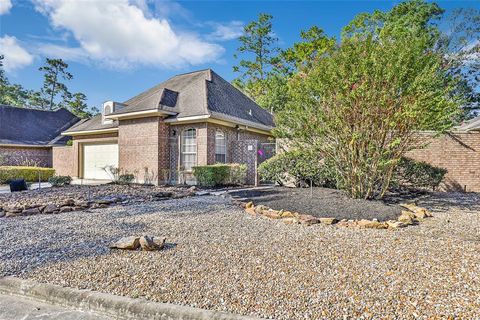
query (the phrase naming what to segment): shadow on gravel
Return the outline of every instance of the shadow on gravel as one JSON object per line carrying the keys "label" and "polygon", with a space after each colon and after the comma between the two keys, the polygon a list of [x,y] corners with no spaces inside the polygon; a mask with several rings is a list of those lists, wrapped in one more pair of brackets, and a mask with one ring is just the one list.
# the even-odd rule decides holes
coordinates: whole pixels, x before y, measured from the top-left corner
{"label": "shadow on gravel", "polygon": [[[147,202],[131,206],[117,207],[87,211],[72,212],[53,215],[37,215],[24,217],[6,218],[0,218],[0,276],[25,274],[45,265],[112,254],[109,245],[122,237],[137,235],[167,236],[168,242],[168,234],[154,234],[159,230],[151,230],[149,221],[158,221],[158,219],[180,219],[192,215],[210,214],[230,204],[219,202],[219,198],[212,196],[212,200],[206,199],[200,201],[196,198],[173,200],[151,203]],[[165,250],[171,250],[176,249],[177,243],[167,243]]]}

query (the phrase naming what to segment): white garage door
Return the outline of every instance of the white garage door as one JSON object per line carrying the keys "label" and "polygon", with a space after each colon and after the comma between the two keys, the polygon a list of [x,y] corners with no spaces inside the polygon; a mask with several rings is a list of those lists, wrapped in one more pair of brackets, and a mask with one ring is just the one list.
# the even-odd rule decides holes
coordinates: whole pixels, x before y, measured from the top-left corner
{"label": "white garage door", "polygon": [[84,179],[94,179],[111,180],[114,178],[107,167],[112,166],[118,168],[118,144],[88,144],[83,146],[83,157]]}

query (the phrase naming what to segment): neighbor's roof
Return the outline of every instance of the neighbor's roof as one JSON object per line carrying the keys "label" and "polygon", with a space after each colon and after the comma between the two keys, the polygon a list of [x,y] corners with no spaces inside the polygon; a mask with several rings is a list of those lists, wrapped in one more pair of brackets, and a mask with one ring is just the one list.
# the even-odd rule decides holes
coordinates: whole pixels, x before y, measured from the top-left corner
{"label": "neighbor's roof", "polygon": [[[167,119],[172,120],[196,116],[209,116],[213,118],[239,124],[256,127],[266,130],[274,128],[273,116],[269,112],[262,108],[232,85],[210,69],[208,69],[175,76],[140,94],[124,102],[125,107],[112,113],[111,115],[121,115],[135,112],[151,110],[166,111],[172,115]],[[70,129],[69,131],[84,131],[106,129],[118,126],[118,123],[103,125],[100,116],[91,119]]]}
{"label": "neighbor's roof", "polygon": [[480,117],[478,117],[465,121],[460,125],[454,128],[455,131],[473,131],[480,130]]}
{"label": "neighbor's roof", "polygon": [[60,135],[63,132],[79,121],[80,119],[65,109],[59,109],[55,111],[47,111],[3,105],[0,105],[0,144],[15,145],[30,145],[34,146],[49,145],[59,145],[64,144],[68,138]]}

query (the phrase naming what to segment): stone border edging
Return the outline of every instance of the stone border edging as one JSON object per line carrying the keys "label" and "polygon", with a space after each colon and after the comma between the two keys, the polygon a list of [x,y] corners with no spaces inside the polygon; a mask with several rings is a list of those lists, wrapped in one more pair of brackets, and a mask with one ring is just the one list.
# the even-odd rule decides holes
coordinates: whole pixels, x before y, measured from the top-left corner
{"label": "stone border edging", "polygon": [[0,293],[27,297],[44,302],[65,306],[79,310],[96,312],[107,316],[111,316],[117,319],[150,319],[175,320],[254,320],[258,318],[232,314],[225,312],[208,310],[197,308],[166,303],[151,302],[141,299],[136,299],[88,290],[83,290],[49,284],[38,283],[28,280],[8,276],[0,278]]}
{"label": "stone border edging", "polygon": [[316,224],[337,225],[342,227],[346,227],[364,229],[398,229],[406,227],[410,225],[415,225],[423,221],[427,218],[433,217],[432,213],[425,208],[419,207],[413,203],[402,203],[398,205],[407,210],[402,210],[400,216],[395,220],[389,220],[384,222],[380,222],[376,219],[370,220],[365,219],[357,220],[348,220],[344,219],[339,221],[335,218],[331,217],[316,217],[311,215],[288,211],[280,210],[276,210],[264,205],[257,205],[256,207],[252,201],[246,202],[234,199],[232,203],[239,205],[247,213],[253,216],[261,216],[270,219],[277,219],[282,221],[287,224],[303,224],[308,226]]}

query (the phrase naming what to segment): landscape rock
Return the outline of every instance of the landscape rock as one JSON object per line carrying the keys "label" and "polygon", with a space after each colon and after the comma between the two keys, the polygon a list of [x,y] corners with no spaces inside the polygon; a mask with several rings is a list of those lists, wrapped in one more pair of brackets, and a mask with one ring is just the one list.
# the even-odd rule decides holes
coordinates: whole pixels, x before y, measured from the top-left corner
{"label": "landscape rock", "polygon": [[407,227],[407,224],[404,223],[400,221],[390,220],[386,222],[388,228],[393,229],[397,229]]}
{"label": "landscape rock", "polygon": [[281,216],[278,211],[270,209],[271,210],[264,210],[262,211],[264,216],[265,216],[272,219],[280,219],[281,217]]}
{"label": "landscape rock", "polygon": [[324,218],[319,218],[319,220],[322,224],[331,225],[336,223],[339,221],[335,218],[326,217]]}
{"label": "landscape rock", "polygon": [[111,245],[110,244],[110,248],[114,249],[135,250],[139,248],[140,246],[140,237],[132,236],[128,237],[125,237],[120,239]]}
{"label": "landscape rock", "polygon": [[247,207],[245,210],[247,213],[254,216],[258,214],[255,211],[255,207]]}
{"label": "landscape rock", "polygon": [[245,208],[250,208],[254,207],[254,205],[252,201],[248,202],[247,202],[245,206]]}
{"label": "landscape rock", "polygon": [[39,209],[40,208],[28,208],[30,209],[26,209],[22,211],[21,215],[25,216],[32,215],[40,214],[41,213]]}
{"label": "landscape rock", "polygon": [[299,213],[298,218],[300,222],[300,223],[309,226],[315,224],[320,223],[320,220],[312,215],[300,214]]}
{"label": "landscape rock", "polygon": [[282,217],[287,217],[296,218],[295,214],[290,211],[283,211],[281,214]]}
{"label": "landscape rock", "polygon": [[165,244],[166,238],[154,237],[148,236],[146,235],[139,238],[139,241],[141,249],[147,251],[154,251],[163,249]]}
{"label": "landscape rock", "polygon": [[362,228],[379,229],[387,229],[388,227],[388,225],[384,223],[376,221],[363,219],[357,222],[358,227]]}
{"label": "landscape rock", "polygon": [[415,221],[413,217],[406,212],[404,210],[398,219],[398,221],[405,223],[403,224],[411,225],[415,223]]}
{"label": "landscape rock", "polygon": [[73,207],[66,206],[62,206],[64,207],[61,207],[59,212],[62,213],[74,211]]}
{"label": "landscape rock", "polygon": [[285,217],[287,218],[282,218],[282,221],[286,224],[298,224],[300,223],[298,218],[294,217]]}
{"label": "landscape rock", "polygon": [[262,205],[259,205],[255,207],[255,212],[258,214],[264,214],[264,211],[268,211],[270,209],[266,206]]}
{"label": "landscape rock", "polygon": [[48,204],[43,210],[43,213],[47,214],[51,214],[57,211],[59,211],[60,208],[56,205],[52,204]]}
{"label": "landscape rock", "polygon": [[420,207],[414,204],[402,203],[400,206],[409,210],[415,214],[415,216],[416,216],[423,219],[428,217],[432,217],[433,216],[426,208]]}
{"label": "landscape rock", "polygon": [[16,206],[6,206],[8,207],[4,207],[4,210],[8,213],[13,213],[11,214],[20,213],[24,210],[20,207]]}
{"label": "landscape rock", "polygon": [[75,205],[75,201],[72,199],[66,199],[68,200],[64,200],[60,205],[61,207],[68,206],[73,206]]}

